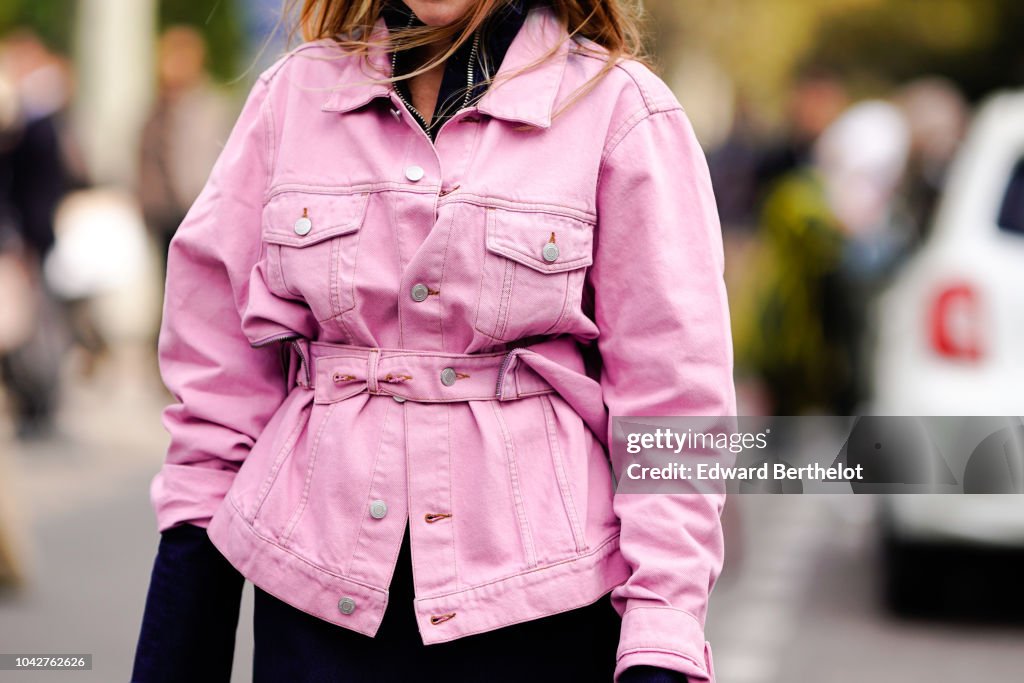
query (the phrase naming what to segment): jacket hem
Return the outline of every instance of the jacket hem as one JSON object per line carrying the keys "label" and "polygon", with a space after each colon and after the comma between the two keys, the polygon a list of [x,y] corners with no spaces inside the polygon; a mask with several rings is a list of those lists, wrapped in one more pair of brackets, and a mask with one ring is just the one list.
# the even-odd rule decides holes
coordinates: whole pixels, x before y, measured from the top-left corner
{"label": "jacket hem", "polygon": [[[211,541],[231,564],[246,578],[261,589],[292,606],[326,621],[372,637],[378,629],[387,605],[388,597],[387,591],[352,580],[313,564],[261,534],[248,523],[227,495],[214,515],[207,530]],[[351,614],[346,615],[340,612],[338,603],[343,597],[354,601],[356,608]]]}
{"label": "jacket hem", "polygon": [[[617,534],[589,553],[566,561],[445,595],[415,599],[414,606],[422,640],[425,645],[439,643],[566,611],[593,603],[629,578],[631,569],[620,553]],[[212,542],[231,564],[247,579],[266,592],[294,607],[328,622],[373,637],[379,628],[388,603],[388,591],[349,579],[312,563],[261,534],[246,521],[228,495],[214,514],[207,531]],[[337,604],[343,597],[352,600],[357,607],[349,614],[342,614]]]}
{"label": "jacket hem", "polygon": [[[559,563],[446,595],[415,600],[415,610],[424,644],[440,643],[589,605],[629,579],[631,569],[619,551],[619,538],[617,534],[587,554]],[[455,615],[436,625],[432,620],[450,614]]]}

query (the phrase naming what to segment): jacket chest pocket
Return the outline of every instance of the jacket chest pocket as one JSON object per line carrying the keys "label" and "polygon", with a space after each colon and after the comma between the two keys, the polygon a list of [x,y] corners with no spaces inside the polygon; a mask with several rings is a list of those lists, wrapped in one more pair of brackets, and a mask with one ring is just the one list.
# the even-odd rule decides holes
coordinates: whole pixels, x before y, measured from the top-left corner
{"label": "jacket chest pocket", "polygon": [[558,333],[579,312],[585,273],[593,258],[593,223],[569,216],[539,211],[487,207],[485,249],[475,325],[477,331],[497,341],[511,341],[533,335]]}
{"label": "jacket chest pocket", "polygon": [[359,252],[360,232],[366,213],[369,195],[365,193],[336,194],[288,191],[275,194],[264,207],[262,235],[267,247],[267,278],[269,287],[277,296],[305,301],[318,319],[322,321],[342,314],[355,307],[354,284]]}

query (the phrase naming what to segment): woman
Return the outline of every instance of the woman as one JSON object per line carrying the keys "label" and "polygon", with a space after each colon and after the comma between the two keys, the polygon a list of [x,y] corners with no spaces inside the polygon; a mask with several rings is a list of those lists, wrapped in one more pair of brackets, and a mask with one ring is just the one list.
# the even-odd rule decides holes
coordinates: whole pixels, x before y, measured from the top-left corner
{"label": "woman", "polygon": [[619,1],[391,0],[387,1],[306,0],[300,17],[306,42],[260,76],[208,182],[171,242],[160,352],[163,379],[179,401],[164,414],[172,445],[151,490],[162,538],[136,656],[135,681],[228,678],[242,575],[255,585],[255,678],[270,681],[557,681],[706,681],[715,679],[703,629],[707,598],[722,565],[721,495],[615,495],[609,456],[613,415],[734,415],[735,406],[720,232],[704,159],[679,102],[634,55],[636,23]]}

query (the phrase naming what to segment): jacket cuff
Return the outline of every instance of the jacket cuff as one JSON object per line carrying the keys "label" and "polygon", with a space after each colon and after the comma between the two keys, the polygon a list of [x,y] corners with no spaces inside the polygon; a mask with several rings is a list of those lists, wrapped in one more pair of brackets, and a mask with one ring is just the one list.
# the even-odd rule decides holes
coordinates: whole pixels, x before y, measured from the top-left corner
{"label": "jacket cuff", "polygon": [[693,683],[702,682],[715,683],[710,645],[705,639],[702,625],[690,614],[682,610],[666,606],[648,607],[627,607],[623,615],[614,679],[618,683],[621,675],[628,667],[643,665],[653,666],[683,673]]}
{"label": "jacket cuff", "polygon": [[191,465],[180,465],[165,463],[162,468],[152,479],[150,487],[150,498],[156,514],[158,531],[162,532],[174,526],[185,523],[205,528],[230,488],[237,472],[230,469],[221,469]]}

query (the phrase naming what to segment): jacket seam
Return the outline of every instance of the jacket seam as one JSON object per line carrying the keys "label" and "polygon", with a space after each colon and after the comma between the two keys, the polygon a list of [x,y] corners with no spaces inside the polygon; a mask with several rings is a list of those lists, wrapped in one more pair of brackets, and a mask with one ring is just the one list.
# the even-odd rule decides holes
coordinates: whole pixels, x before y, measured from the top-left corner
{"label": "jacket seam", "polygon": [[642,121],[649,117],[651,113],[647,108],[640,108],[627,117],[609,137],[601,156],[600,165],[602,168],[607,158],[612,154],[623,139]]}
{"label": "jacket seam", "polygon": [[572,563],[600,554],[609,545],[616,542],[620,539],[620,533],[616,532],[598,545],[589,552],[568,557],[558,561],[502,576],[482,583],[470,585],[465,588],[449,592],[422,596],[419,600],[434,600],[456,596],[468,592],[474,591],[483,587],[498,584],[522,576],[537,572],[541,572],[559,566]]}
{"label": "jacket seam", "polygon": [[[267,475],[261,485],[252,517],[253,521],[258,516],[271,490],[284,463],[295,451],[299,439],[299,435],[308,422],[308,415],[306,420],[299,419],[278,451],[272,464],[271,470]],[[303,407],[303,412],[311,411],[311,406]]]}
{"label": "jacket seam", "polygon": [[697,667],[701,672],[708,673],[707,665],[700,662],[690,655],[674,649],[656,646],[638,646],[622,651],[616,658],[618,662],[631,655],[647,653],[654,653],[665,654],[681,658]]}
{"label": "jacket seam", "polygon": [[313,562],[287,547],[282,545],[259,531],[251,524],[246,521],[244,514],[238,507],[234,499],[228,496],[227,501],[231,507],[232,513],[243,526],[245,530],[252,534],[263,542],[273,546],[290,555],[304,564],[314,569],[325,573],[340,580],[347,581],[373,592],[378,593],[386,597],[387,591],[346,575]]}
{"label": "jacket seam", "polygon": [[383,192],[405,192],[413,194],[436,194],[439,189],[437,184],[426,185],[411,187],[406,183],[401,183],[393,181],[379,181],[375,182],[340,185],[334,184],[320,184],[308,182],[288,182],[271,185],[265,203],[268,203],[279,195],[293,192],[334,196],[365,194],[371,194]]}
{"label": "jacket seam", "polygon": [[280,57],[277,62],[269,67],[260,75],[259,80],[265,81],[269,85],[277,76],[282,70],[286,64],[303,52],[318,48],[330,47],[332,45],[337,46],[336,42],[329,38],[323,38],[317,40],[305,42],[297,46],[290,51]]}
{"label": "jacket seam", "polygon": [[[364,500],[371,500],[377,477],[383,440],[388,428],[391,415],[391,405],[386,407],[383,423],[375,451],[373,463]],[[345,566],[344,572],[347,576],[351,573],[353,564],[360,549],[359,544],[364,534],[367,520],[367,515],[363,514],[357,532],[352,552]]]}
{"label": "jacket seam", "polygon": [[631,115],[620,127],[612,137],[610,142],[602,156],[597,175],[596,186],[600,188],[608,160],[625,138],[642,123],[651,120],[658,115],[670,114],[674,112],[682,112],[683,108],[680,104],[672,108],[649,112],[642,110]]}
{"label": "jacket seam", "polygon": [[[458,554],[455,541],[455,534],[458,524],[450,524],[447,529],[451,538],[452,568],[451,573],[456,589],[460,587],[462,582],[459,576]],[[446,420],[446,429],[449,473],[454,472],[454,450],[452,442],[452,407],[449,403],[445,408]],[[454,488],[451,475],[448,475],[445,488],[448,510],[453,513],[455,509],[452,492]]]}
{"label": "jacket seam", "polygon": [[639,605],[637,606],[628,607],[623,613],[622,617],[624,618],[628,613],[639,610],[668,610],[681,613],[691,618],[703,632],[704,626],[698,618],[686,610],[667,605],[651,606]]}
{"label": "jacket seam", "polygon": [[571,532],[574,538],[577,553],[585,551],[586,545],[583,530],[579,520],[574,499],[565,469],[557,438],[557,428],[554,423],[555,419],[554,410],[549,398],[540,402],[545,419],[546,431],[552,458],[552,462],[555,469],[556,479],[562,495],[562,502],[569,521]]}
{"label": "jacket seam", "polygon": [[504,441],[507,461],[507,467],[512,496],[519,523],[526,563],[532,568],[539,566],[532,531],[526,511],[525,501],[522,492],[518,470],[518,460],[515,445],[501,411],[500,404],[492,401],[491,406],[493,411]]}
{"label": "jacket seam", "polygon": [[620,61],[615,64],[615,67],[624,72],[636,86],[640,93],[648,112],[652,114],[681,107],[679,103],[673,99],[667,98],[664,101],[655,99],[650,92],[630,70],[626,68],[625,63]]}
{"label": "jacket seam", "polygon": [[[543,617],[553,616],[591,605],[602,599],[608,595],[609,591],[606,590],[594,599],[585,599],[577,604],[573,604],[554,612],[546,613]],[[437,643],[444,643],[482,633],[494,632],[496,629],[486,627],[466,630],[452,637],[437,641]],[[527,617],[508,622],[499,628],[505,628],[531,621],[538,617]]]}
{"label": "jacket seam", "polygon": [[[311,561],[289,548],[282,545],[259,531],[251,524],[246,521],[244,515],[232,497],[228,496],[225,500],[231,508],[232,513],[248,532],[263,542],[273,546],[287,553],[306,565],[341,580],[347,581],[372,591],[386,596],[387,591]],[[542,572],[561,565],[574,563],[601,553],[608,546],[618,541],[621,535],[617,532],[602,542],[590,552],[524,571],[503,576],[458,590],[440,594],[425,596],[416,600],[433,600],[455,596],[487,586],[499,584],[505,581],[536,572]]]}
{"label": "jacket seam", "polygon": [[[627,65],[636,62],[627,58],[616,61],[612,67],[622,72],[630,79],[638,91],[648,112],[652,113],[681,106],[676,99],[669,97],[662,99],[654,97],[650,90],[631,72]],[[603,62],[608,59],[584,50],[570,50],[570,54],[573,54]]]}
{"label": "jacket seam", "polygon": [[519,200],[504,198],[495,193],[486,196],[460,191],[438,203],[439,207],[449,204],[462,203],[488,208],[527,213],[545,213],[561,217],[572,219],[592,225],[596,222],[596,217],[592,211],[585,211],[571,206],[541,202],[526,202]]}
{"label": "jacket seam", "polygon": [[277,152],[275,123],[268,91],[267,95],[261,104],[261,114],[264,123],[265,165],[265,176],[262,190],[264,198],[268,196],[274,174],[274,169],[276,166],[276,158]]}
{"label": "jacket seam", "polygon": [[310,460],[308,464],[301,498],[298,505],[288,522],[281,539],[284,544],[290,543],[292,535],[307,506],[313,473],[318,458],[320,442],[326,426],[336,406],[331,405],[326,411],[318,428],[310,453]]}

